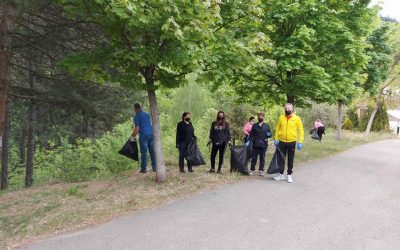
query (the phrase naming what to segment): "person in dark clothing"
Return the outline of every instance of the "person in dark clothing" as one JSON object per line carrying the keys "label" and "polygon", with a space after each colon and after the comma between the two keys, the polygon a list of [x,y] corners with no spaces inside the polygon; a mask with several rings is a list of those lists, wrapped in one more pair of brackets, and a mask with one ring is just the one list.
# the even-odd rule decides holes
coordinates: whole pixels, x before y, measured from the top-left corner
{"label": "person in dark clothing", "polygon": [[258,113],[258,123],[253,124],[250,134],[250,137],[252,141],[253,148],[253,152],[251,162],[251,166],[250,175],[254,175],[255,167],[257,161],[258,156],[260,160],[259,167],[259,175],[263,177],[263,173],[265,164],[265,157],[268,145],[268,138],[272,137],[272,134],[270,130],[270,126],[264,122],[265,117],[265,113]]}
{"label": "person in dark clothing", "polygon": [[319,138],[320,143],[322,139],[322,135],[325,134],[325,127],[323,123],[322,123],[320,119],[316,119],[314,123],[314,129],[318,130],[317,131],[317,132]]}
{"label": "person in dark clothing", "polygon": [[[181,173],[185,173],[184,166],[184,162],[185,156],[187,152],[189,144],[194,137],[194,128],[191,122],[190,123],[191,117],[191,113],[185,111],[182,115],[182,121],[177,124],[176,139],[176,146],[179,150],[179,168]],[[188,161],[187,163],[189,172],[193,172],[192,166]]]}
{"label": "person in dark clothing", "polygon": [[207,172],[211,173],[215,173],[215,159],[218,152],[219,152],[219,161],[217,173],[221,175],[221,167],[222,169],[224,155],[227,144],[230,143],[231,137],[230,129],[229,124],[225,119],[225,115],[223,111],[219,111],[217,115],[217,120],[213,122],[212,121],[209,138],[212,144],[211,155],[211,169]]}

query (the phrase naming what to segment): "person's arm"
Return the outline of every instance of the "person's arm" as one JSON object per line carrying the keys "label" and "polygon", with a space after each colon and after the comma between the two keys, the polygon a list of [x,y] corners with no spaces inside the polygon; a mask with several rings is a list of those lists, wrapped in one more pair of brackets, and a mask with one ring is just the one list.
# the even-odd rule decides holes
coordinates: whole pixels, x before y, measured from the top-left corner
{"label": "person's arm", "polygon": [[136,115],[135,114],[134,121],[134,126],[133,133],[133,137],[136,137],[139,132],[139,117]]}
{"label": "person's arm", "polygon": [[271,138],[272,137],[272,133],[270,129],[270,127],[267,123],[266,126],[267,124],[267,129],[266,136],[267,138]]}
{"label": "person's arm", "polygon": [[214,122],[212,122],[211,125],[209,136],[209,141],[212,141],[213,136],[214,132]]}
{"label": "person's arm", "polygon": [[298,142],[302,144],[304,141],[304,130],[302,122],[299,116],[298,123],[298,136],[299,134],[298,140],[299,140]]}
{"label": "person's arm", "polygon": [[281,121],[280,116],[277,121],[275,129],[274,140],[278,140],[278,135],[280,131],[279,132],[280,128],[280,119]]}
{"label": "person's arm", "polygon": [[248,124],[246,123],[243,128],[243,134],[246,136],[250,135],[249,134],[248,130],[247,132],[248,128]]}
{"label": "person's arm", "polygon": [[177,124],[176,135],[176,147],[179,147],[179,143],[180,129],[180,125],[179,127],[180,123]]}
{"label": "person's arm", "polygon": [[231,134],[229,124],[230,123],[226,122],[226,129],[227,139],[229,143],[231,140]]}
{"label": "person's arm", "polygon": [[195,134],[195,130],[193,125],[191,121],[190,124],[193,129],[193,138],[192,139],[196,137]]}

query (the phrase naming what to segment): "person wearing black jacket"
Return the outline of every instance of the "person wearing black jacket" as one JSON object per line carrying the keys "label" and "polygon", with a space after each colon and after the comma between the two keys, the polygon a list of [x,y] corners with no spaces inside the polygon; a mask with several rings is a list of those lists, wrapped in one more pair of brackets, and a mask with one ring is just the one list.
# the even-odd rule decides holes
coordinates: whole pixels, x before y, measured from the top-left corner
{"label": "person wearing black jacket", "polygon": [[224,155],[227,144],[230,143],[231,137],[230,131],[229,124],[225,119],[225,115],[223,111],[219,111],[217,115],[217,120],[213,122],[212,121],[209,138],[212,144],[211,155],[211,168],[208,173],[215,173],[215,159],[218,152],[219,152],[219,161],[217,173],[221,175],[221,170],[223,162]]}
{"label": "person wearing black jacket", "polygon": [[[182,115],[182,121],[177,124],[176,141],[176,146],[179,150],[179,168],[181,173],[185,173],[184,166],[184,162],[185,156],[187,152],[189,144],[194,137],[194,128],[191,122],[190,123],[191,115],[189,112],[184,112]],[[192,166],[188,161],[187,163],[189,172],[193,172]]]}
{"label": "person wearing black jacket", "polygon": [[270,128],[268,124],[264,122],[265,117],[265,113],[258,113],[258,123],[253,124],[250,134],[250,137],[252,141],[253,149],[253,153],[251,163],[251,168],[250,175],[253,175],[257,161],[258,156],[260,158],[259,171],[259,175],[263,177],[263,173],[265,164],[265,157],[268,145],[268,138],[272,137],[272,132],[271,134]]}

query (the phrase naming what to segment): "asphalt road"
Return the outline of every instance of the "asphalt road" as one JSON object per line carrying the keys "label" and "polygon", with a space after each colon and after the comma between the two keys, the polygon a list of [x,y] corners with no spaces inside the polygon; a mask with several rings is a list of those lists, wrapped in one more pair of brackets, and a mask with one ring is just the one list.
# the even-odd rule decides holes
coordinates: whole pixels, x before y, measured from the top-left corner
{"label": "asphalt road", "polygon": [[125,217],[97,227],[47,239],[27,249],[86,249],[255,249],[400,249],[400,140],[386,140],[361,146],[331,157],[309,163],[295,169],[293,175],[294,183],[290,184],[284,181],[275,181],[270,178],[252,177],[247,181],[228,186],[167,205],[156,209],[144,211],[129,217]]}

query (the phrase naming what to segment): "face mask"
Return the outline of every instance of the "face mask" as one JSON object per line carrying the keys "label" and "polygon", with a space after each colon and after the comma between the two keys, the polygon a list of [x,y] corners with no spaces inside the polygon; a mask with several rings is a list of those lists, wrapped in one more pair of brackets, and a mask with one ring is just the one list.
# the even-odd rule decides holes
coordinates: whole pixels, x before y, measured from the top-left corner
{"label": "face mask", "polygon": [[190,120],[190,117],[186,118],[183,119],[187,122],[191,121]]}
{"label": "face mask", "polygon": [[258,118],[259,123],[260,122],[263,122],[264,120],[264,118]]}
{"label": "face mask", "polygon": [[288,116],[292,114],[292,111],[290,110],[285,110],[285,114]]}

